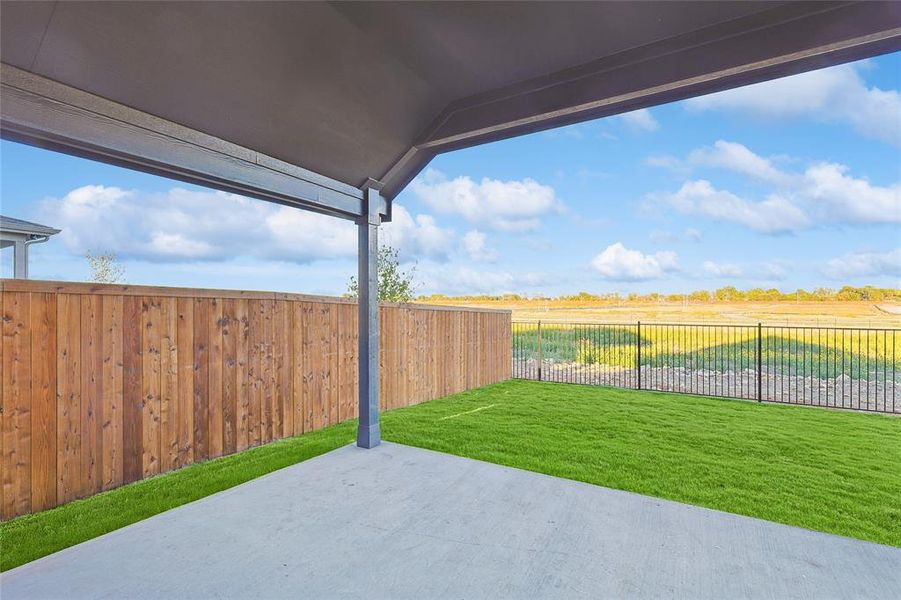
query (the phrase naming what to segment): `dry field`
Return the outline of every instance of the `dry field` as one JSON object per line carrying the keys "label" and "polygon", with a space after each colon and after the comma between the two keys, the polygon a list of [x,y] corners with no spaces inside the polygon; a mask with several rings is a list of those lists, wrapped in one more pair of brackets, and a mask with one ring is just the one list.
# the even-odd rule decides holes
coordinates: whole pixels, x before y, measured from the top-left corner
{"label": "dry field", "polygon": [[901,328],[901,306],[860,302],[726,302],[701,304],[663,303],[589,303],[550,301],[466,301],[451,299],[441,299],[442,304],[474,306],[489,308],[512,309],[514,321],[633,323],[640,320],[644,323],[662,322],[673,323],[766,324],[804,326]]}

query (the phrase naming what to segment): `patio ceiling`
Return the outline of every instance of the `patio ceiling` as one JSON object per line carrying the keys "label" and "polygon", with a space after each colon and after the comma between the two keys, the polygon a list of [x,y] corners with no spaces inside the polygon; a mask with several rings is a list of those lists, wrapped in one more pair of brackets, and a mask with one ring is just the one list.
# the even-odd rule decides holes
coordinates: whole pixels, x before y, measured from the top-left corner
{"label": "patio ceiling", "polygon": [[[233,145],[255,154],[251,164],[271,159],[282,171],[302,166],[304,177],[326,176],[338,200],[357,206],[363,198],[354,191],[371,178],[382,182],[382,195],[390,200],[439,152],[621,112],[890,51],[901,48],[901,4],[890,2],[848,2],[408,3],[8,2],[2,3],[1,61],[31,74],[30,90],[48,86],[44,78],[111,100],[107,112],[116,113],[120,105],[205,135],[211,147]],[[103,152],[104,139],[80,143],[15,130],[14,116],[4,113],[4,136],[116,162],[127,162],[128,147],[115,156]],[[243,190],[213,177],[196,181],[267,198],[247,184]],[[304,191],[284,189],[266,199],[285,200]],[[9,84],[16,72],[6,69],[3,82]],[[144,169],[157,167],[160,161],[145,160]]]}

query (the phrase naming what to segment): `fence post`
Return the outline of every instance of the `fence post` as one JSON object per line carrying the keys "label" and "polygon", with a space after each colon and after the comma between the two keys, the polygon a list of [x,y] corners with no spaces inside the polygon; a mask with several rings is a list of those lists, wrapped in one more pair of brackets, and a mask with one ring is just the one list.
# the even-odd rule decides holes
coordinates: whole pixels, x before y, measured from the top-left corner
{"label": "fence post", "polygon": [[762,325],[759,321],[757,328],[757,398],[758,402],[762,402]]}
{"label": "fence post", "polygon": [[541,322],[539,319],[538,324],[538,381],[542,381],[542,366],[543,362],[542,353],[542,339],[541,326]]}
{"label": "fence post", "polygon": [[642,390],[641,368],[641,324],[640,319],[637,323],[636,353],[637,355],[636,359],[637,375],[637,389]]}

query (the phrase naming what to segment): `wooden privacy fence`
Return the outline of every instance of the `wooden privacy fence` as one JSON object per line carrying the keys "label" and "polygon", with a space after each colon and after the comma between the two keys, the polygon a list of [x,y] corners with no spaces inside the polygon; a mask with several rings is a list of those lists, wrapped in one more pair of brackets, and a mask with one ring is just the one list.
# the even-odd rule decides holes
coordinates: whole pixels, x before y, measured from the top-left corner
{"label": "wooden privacy fence", "polygon": [[[2,493],[0,517],[7,518],[47,508],[187,465],[357,417],[357,311],[352,300],[291,294],[9,280],[2,280]],[[511,377],[510,312],[416,305],[383,305],[380,309],[380,388],[382,409],[402,407]]]}

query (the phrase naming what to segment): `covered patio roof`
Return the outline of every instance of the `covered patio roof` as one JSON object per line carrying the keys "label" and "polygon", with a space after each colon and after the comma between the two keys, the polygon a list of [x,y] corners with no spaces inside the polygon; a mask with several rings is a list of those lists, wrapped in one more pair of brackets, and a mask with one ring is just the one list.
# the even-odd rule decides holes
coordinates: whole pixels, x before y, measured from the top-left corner
{"label": "covered patio roof", "polygon": [[360,444],[378,444],[377,233],[379,223],[391,219],[391,200],[437,153],[640,108],[901,49],[901,3],[891,2],[378,2],[3,2],[0,7],[0,133],[2,137],[355,221],[359,224]]}
{"label": "covered patio roof", "polygon": [[[24,71],[81,90],[359,189],[369,178],[382,182],[382,196],[391,200],[435,154],[448,150],[613,114],[891,51],[901,48],[901,6],[893,2],[531,2],[527,3],[411,2],[293,2],[179,3],[4,2],[2,9],[2,62]],[[9,121],[7,137],[28,136],[28,132],[14,132]],[[4,84],[23,86],[23,82],[4,77]]]}

